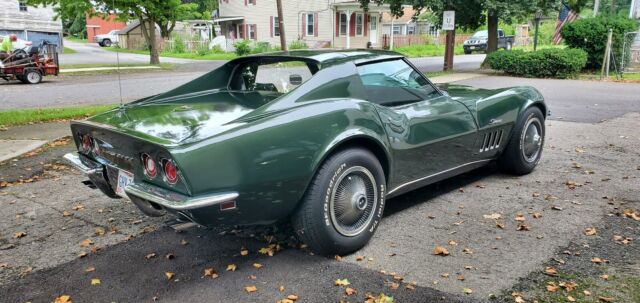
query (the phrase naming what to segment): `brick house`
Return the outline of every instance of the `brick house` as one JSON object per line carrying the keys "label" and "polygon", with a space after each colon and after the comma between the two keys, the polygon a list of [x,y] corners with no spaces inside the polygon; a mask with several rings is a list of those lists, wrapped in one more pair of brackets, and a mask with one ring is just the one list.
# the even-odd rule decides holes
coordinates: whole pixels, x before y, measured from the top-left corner
{"label": "brick house", "polygon": [[[311,48],[331,47],[342,48],[364,48],[370,43],[373,48],[381,44],[382,32],[380,26],[382,13],[390,11],[388,5],[379,6],[372,4],[366,14],[361,8],[359,2],[352,0],[332,0],[320,1],[298,0],[282,0],[287,43],[297,40],[302,40]],[[213,20],[219,25],[221,34],[229,40],[246,39],[261,42],[268,42],[274,46],[279,46],[279,25],[275,0],[219,0],[219,16]]]}
{"label": "brick house", "polygon": [[62,24],[60,20],[54,21],[55,12],[52,6],[37,6],[39,7],[28,6],[25,0],[0,0],[0,36],[5,36],[11,34],[15,34],[21,39],[31,41],[34,45],[38,45],[43,41],[47,41],[62,46]]}
{"label": "brick house", "polygon": [[118,21],[116,15],[112,14],[107,15],[105,14],[95,16],[87,15],[85,19],[86,20],[87,38],[88,42],[92,42],[94,36],[106,34],[113,30],[119,30],[124,28],[127,24],[124,22]]}

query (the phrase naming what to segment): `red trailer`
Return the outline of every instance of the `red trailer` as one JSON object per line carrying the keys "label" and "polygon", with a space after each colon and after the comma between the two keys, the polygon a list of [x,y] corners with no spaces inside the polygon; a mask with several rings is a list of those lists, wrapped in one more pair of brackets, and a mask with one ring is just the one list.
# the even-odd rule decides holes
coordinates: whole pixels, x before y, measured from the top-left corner
{"label": "red trailer", "polygon": [[27,84],[37,84],[41,82],[43,76],[55,75],[56,77],[59,73],[59,63],[57,49],[57,45],[44,42],[39,46],[33,46],[16,50],[0,64],[0,77],[6,81],[19,80]]}

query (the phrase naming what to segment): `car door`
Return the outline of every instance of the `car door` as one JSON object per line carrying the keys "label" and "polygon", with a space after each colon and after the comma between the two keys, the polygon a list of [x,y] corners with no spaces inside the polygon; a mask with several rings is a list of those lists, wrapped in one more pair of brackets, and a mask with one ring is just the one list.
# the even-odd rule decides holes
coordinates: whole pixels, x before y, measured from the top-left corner
{"label": "car door", "polygon": [[378,111],[385,128],[392,149],[393,165],[393,177],[389,189],[420,181],[447,171],[470,162],[473,156],[473,147],[477,139],[478,129],[475,119],[465,105],[452,99],[434,87],[423,75],[402,59],[391,60],[360,65],[358,69],[370,102],[378,104]]}

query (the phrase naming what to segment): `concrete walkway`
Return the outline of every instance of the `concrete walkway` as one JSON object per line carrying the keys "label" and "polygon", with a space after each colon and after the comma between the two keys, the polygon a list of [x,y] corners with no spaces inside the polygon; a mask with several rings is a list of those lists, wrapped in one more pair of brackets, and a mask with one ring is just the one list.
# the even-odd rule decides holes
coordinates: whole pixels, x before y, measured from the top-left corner
{"label": "concrete walkway", "polygon": [[12,127],[5,131],[0,131],[0,162],[8,160],[29,152],[57,139],[70,135],[69,122],[53,122],[51,123],[43,123]]}

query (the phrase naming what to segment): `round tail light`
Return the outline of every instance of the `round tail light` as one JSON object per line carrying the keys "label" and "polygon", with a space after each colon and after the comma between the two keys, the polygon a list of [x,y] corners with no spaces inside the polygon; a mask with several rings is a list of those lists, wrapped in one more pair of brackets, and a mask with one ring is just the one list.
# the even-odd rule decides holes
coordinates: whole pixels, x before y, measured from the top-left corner
{"label": "round tail light", "polygon": [[178,177],[177,167],[175,165],[172,161],[166,159],[164,160],[163,161],[163,167],[166,180],[167,183],[172,184],[172,185],[177,183]]}
{"label": "round tail light", "polygon": [[152,178],[156,177],[157,173],[157,166],[155,161],[152,157],[147,154],[142,154],[142,162],[144,169],[145,174],[149,177]]}
{"label": "round tail light", "polygon": [[91,151],[92,148],[91,143],[91,139],[88,134],[87,136],[86,134],[82,136],[82,146],[84,151],[87,151],[85,152]]}

